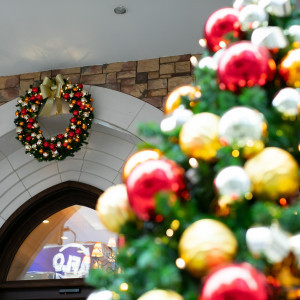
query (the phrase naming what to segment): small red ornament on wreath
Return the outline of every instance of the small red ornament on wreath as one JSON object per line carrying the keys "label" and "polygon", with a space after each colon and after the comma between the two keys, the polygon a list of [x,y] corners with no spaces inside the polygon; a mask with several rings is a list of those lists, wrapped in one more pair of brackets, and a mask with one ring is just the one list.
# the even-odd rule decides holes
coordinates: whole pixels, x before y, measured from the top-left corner
{"label": "small red ornament on wreath", "polygon": [[[15,112],[16,117],[14,121],[16,125],[17,138],[25,147],[25,152],[32,154],[38,161],[62,160],[69,156],[74,156],[75,152],[79,151],[81,147],[88,135],[88,130],[91,126],[94,115],[92,104],[93,100],[88,92],[83,89],[83,84],[73,84],[65,79],[59,74],[53,79],[45,77],[42,83],[39,87],[32,87],[26,91],[26,95],[18,97],[18,104],[19,110]],[[65,132],[52,137],[47,140],[43,135],[38,122],[38,116],[43,115],[50,116],[51,111],[55,101],[58,114],[62,113],[62,101],[68,102],[70,108],[69,112],[73,115]]]}

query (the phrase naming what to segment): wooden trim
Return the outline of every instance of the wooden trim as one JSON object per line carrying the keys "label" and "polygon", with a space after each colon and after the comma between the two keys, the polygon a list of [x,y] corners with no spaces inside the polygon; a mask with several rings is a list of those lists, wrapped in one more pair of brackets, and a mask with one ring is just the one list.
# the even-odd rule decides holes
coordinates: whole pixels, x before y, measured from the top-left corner
{"label": "wooden trim", "polygon": [[[0,279],[1,289],[4,283],[10,285],[6,282],[6,278],[11,264],[19,248],[28,235],[44,220],[53,214],[67,207],[74,205],[83,205],[91,208],[95,208],[97,199],[103,191],[89,185],[77,182],[68,181],[49,188],[45,190],[33,197],[16,210],[13,214],[5,223],[0,230],[0,267],[1,265]],[[42,280],[40,284],[37,280],[36,284],[44,287],[47,280]],[[33,282],[34,281],[30,281],[32,286]],[[15,284],[19,284],[17,281]]]}

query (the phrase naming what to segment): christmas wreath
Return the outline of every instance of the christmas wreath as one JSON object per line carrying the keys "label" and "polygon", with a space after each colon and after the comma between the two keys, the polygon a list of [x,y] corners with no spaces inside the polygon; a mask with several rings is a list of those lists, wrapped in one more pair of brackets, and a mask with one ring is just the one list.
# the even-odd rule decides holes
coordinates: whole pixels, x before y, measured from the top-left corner
{"label": "christmas wreath", "polygon": [[[93,100],[88,92],[84,90],[82,84],[73,84],[65,79],[60,74],[54,79],[45,77],[42,83],[38,86],[30,86],[30,89],[26,91],[25,95],[19,97],[16,106],[20,108],[15,113],[16,117],[14,121],[16,125],[17,138],[25,147],[25,152],[32,154],[38,161],[62,160],[69,156],[74,156],[74,152],[78,152],[88,135],[88,130],[91,126],[93,118],[93,108],[91,104]],[[56,114],[62,113],[62,101],[68,102],[69,108],[69,112],[73,115],[65,132],[53,136],[48,139],[44,137],[38,122],[38,117],[42,115],[50,116],[54,102],[56,105]]]}

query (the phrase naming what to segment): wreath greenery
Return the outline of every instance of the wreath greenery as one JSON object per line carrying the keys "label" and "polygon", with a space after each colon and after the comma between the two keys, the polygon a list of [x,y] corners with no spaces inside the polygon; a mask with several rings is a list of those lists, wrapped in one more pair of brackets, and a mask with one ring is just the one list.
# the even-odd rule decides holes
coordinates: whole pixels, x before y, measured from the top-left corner
{"label": "wreath greenery", "polygon": [[[48,139],[44,137],[38,122],[38,117],[43,106],[49,97],[43,97],[42,88],[42,84],[38,86],[30,86],[30,89],[26,91],[25,95],[19,97],[16,106],[20,108],[15,113],[16,117],[14,121],[16,126],[17,138],[25,147],[25,152],[33,155],[37,160],[41,161],[62,160],[69,156],[74,156],[74,153],[80,150],[88,135],[88,130],[91,126],[94,115],[92,104],[93,100],[88,92],[84,90],[82,84],[74,84],[61,77],[61,83],[59,86],[59,97],[55,100],[66,101],[70,107],[69,112],[73,115],[70,121],[69,125],[66,129],[65,133],[61,133]],[[51,86],[57,88],[56,81],[52,79],[47,78]]]}

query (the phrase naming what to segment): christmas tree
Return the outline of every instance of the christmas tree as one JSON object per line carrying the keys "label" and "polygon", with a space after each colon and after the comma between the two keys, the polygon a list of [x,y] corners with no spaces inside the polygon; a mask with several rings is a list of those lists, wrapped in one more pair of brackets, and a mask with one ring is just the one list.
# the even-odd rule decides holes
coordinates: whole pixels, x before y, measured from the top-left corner
{"label": "christmas tree", "polygon": [[[194,83],[174,90],[166,99],[164,111],[165,117],[160,124],[150,123],[141,125],[139,129],[144,136],[157,138],[158,144],[143,143],[137,152],[128,159],[123,170],[123,184],[111,187],[102,194],[98,200],[97,209],[100,219],[108,229],[119,233],[123,243],[119,247],[116,259],[117,268],[115,272],[91,270],[87,281],[99,289],[112,291],[109,297],[122,300],[141,299],[201,300],[244,299],[300,299],[300,212],[299,189],[300,135],[300,12],[295,9],[296,3],[291,0],[236,0],[231,8],[223,8],[213,13],[206,21],[203,38],[199,42],[205,49],[203,57],[199,61],[194,57],[190,60],[194,67]],[[97,299],[102,299],[100,291]]]}

